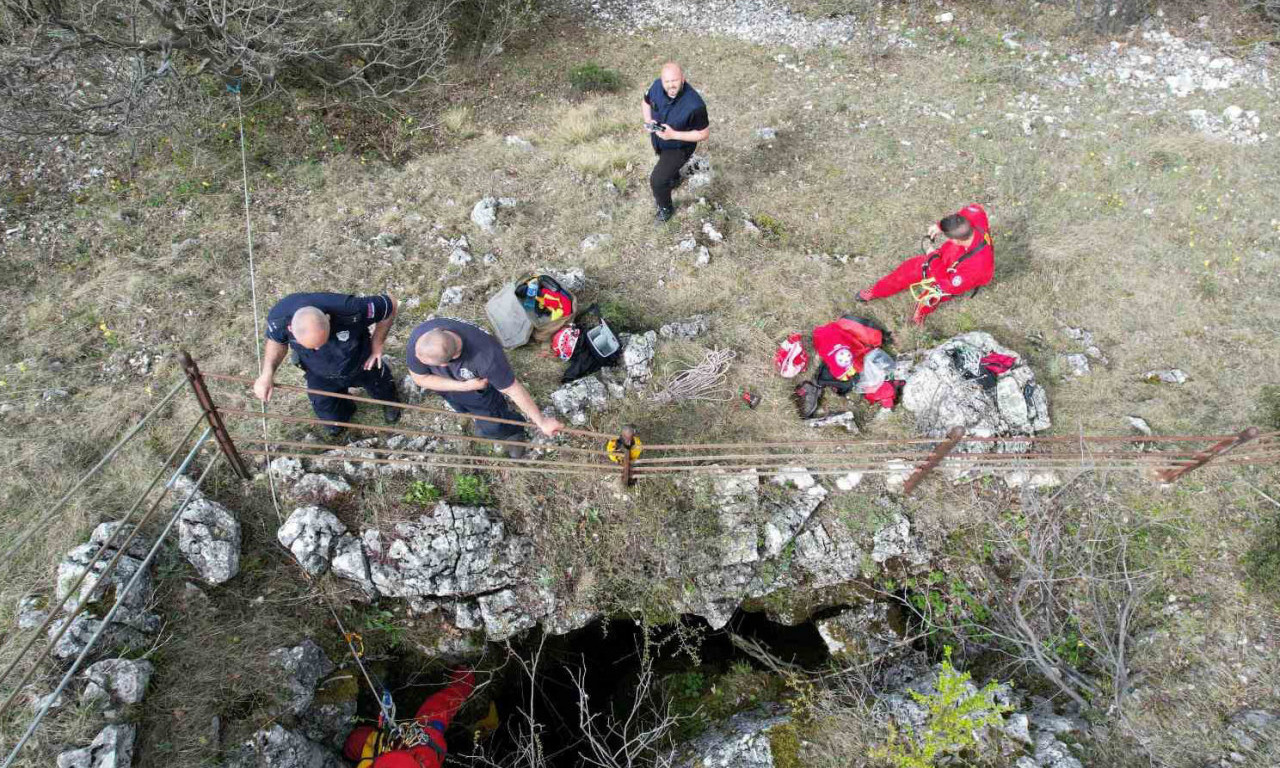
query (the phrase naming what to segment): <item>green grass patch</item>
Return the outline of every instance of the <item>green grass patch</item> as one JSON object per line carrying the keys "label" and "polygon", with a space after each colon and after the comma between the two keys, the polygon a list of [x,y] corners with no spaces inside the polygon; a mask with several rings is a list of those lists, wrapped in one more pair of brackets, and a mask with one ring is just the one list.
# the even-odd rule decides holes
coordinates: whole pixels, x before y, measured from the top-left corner
{"label": "green grass patch", "polygon": [[593,62],[588,62],[573,68],[569,74],[570,83],[575,90],[583,92],[599,92],[612,93],[621,90],[623,86],[622,76],[618,71],[604,67]]}
{"label": "green grass patch", "polygon": [[492,502],[492,494],[487,481],[482,475],[461,474],[454,477],[452,491],[452,500],[456,503],[469,506],[485,505]]}

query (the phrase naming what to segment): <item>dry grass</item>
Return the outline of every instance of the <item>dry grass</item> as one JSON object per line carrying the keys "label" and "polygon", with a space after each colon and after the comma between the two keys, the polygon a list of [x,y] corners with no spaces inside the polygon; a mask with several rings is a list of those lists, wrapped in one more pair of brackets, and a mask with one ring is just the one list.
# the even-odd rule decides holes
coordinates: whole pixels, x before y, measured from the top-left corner
{"label": "dry grass", "polygon": [[[972,34],[983,60],[922,51],[869,64],[854,51],[811,51],[798,72],[780,68],[772,51],[719,40],[670,38],[658,51],[647,40],[573,31],[554,34],[505,62],[502,82],[517,108],[489,99],[446,112],[442,126],[457,147],[392,168],[344,155],[320,164],[283,157],[252,169],[260,312],[289,291],[324,289],[382,292],[422,302],[393,329],[388,349],[398,365],[411,326],[431,311],[444,286],[463,285],[467,299],[449,314],[481,321],[484,301],[503,281],[537,266],[584,266],[591,284],[583,296],[631,307],[642,329],[699,312],[712,315],[712,333],[698,344],[737,350],[730,387],[750,386],[765,396],[756,412],[734,404],[661,407],[634,398],[593,420],[605,432],[632,420],[650,442],[809,437],[787,398],[791,384],[772,375],[772,348],[788,331],[812,328],[850,307],[851,295],[912,251],[927,223],[973,199],[988,205],[997,239],[998,283],[938,312],[925,330],[907,326],[908,300],[898,296],[869,308],[897,331],[898,350],[921,349],[960,330],[983,329],[1028,355],[1049,388],[1059,432],[1121,433],[1127,414],[1143,415],[1159,432],[1220,431],[1244,426],[1260,386],[1280,379],[1275,343],[1280,229],[1274,224],[1280,159],[1270,146],[1230,147],[1189,132],[1177,115],[1137,115],[1102,90],[1077,93],[1065,140],[1048,131],[1029,137],[1003,115],[1023,89],[1055,102],[1066,97],[1037,81],[1010,75],[1017,62],[989,44],[999,30]],[[146,377],[103,372],[137,352],[190,348],[205,369],[250,374],[255,363],[236,155],[180,141],[122,186],[96,188],[69,207],[56,247],[7,246],[16,265],[0,282],[0,305],[15,324],[4,331],[2,400],[17,407],[4,417],[0,459],[11,477],[0,490],[5,518],[16,521],[47,507],[178,374],[167,361]],[[1177,727],[1188,720],[1216,724],[1238,704],[1274,702],[1276,610],[1243,592],[1235,565],[1247,537],[1248,492],[1236,479],[1273,488],[1276,475],[1215,472],[1165,498],[1190,522],[1172,582],[1206,607],[1196,624],[1213,628],[1193,654],[1178,650],[1193,630],[1152,645],[1164,702],[1136,715],[1133,727],[1183,765],[1211,749]],[[211,758],[217,746],[199,742],[211,714],[258,695],[233,674],[251,674],[263,650],[323,629],[271,540],[273,518],[260,481],[243,494],[228,480],[225,501],[244,515],[258,571],[213,592],[217,612],[209,621],[173,623],[143,728],[143,764]],[[519,529],[541,536],[546,582],[580,599],[615,604],[621,594],[661,603],[662,556],[696,547],[713,522],[677,488],[645,482],[624,500],[606,483],[521,478],[495,484],[499,508]],[[710,189],[677,192],[678,217],[655,227],[647,183],[651,153],[640,128],[639,92],[575,100],[559,65],[590,57],[636,83],[648,82],[669,50],[680,51],[711,109],[712,137],[703,147],[717,171]],[[47,586],[54,562],[97,522],[117,514],[166,450],[148,441],[30,550],[19,576],[0,587],[5,611],[22,592]],[[1057,331],[1061,323],[1092,329],[1111,362],[1080,381],[1054,378],[1057,354],[1078,351]],[[512,354],[513,363],[541,399],[556,386],[560,366],[527,347]],[[496,235],[482,235],[468,222],[471,204],[486,193],[518,198]],[[674,247],[707,220],[726,235],[705,269]],[[435,238],[467,234],[476,255],[494,252],[498,264],[451,268]],[[909,414],[872,422],[867,407],[827,396],[830,409],[856,408],[876,437],[911,434]],[[964,515],[965,497],[934,490],[940,520],[929,522],[942,538]],[[1182,388],[1141,382],[1144,370],[1170,365],[1191,374]],[[58,724],[34,754],[33,764],[85,734]],[[1274,120],[1274,106],[1262,92],[1238,88],[1229,98]],[[1265,649],[1239,659],[1214,644],[1228,633]],[[181,722],[169,719],[190,678],[203,685]],[[742,220],[767,216],[777,223],[777,238],[749,235]],[[170,441],[196,412],[185,400],[163,431]],[[38,393],[56,384],[76,387],[70,401],[45,405]],[[370,244],[381,230],[403,236],[403,256]],[[596,231],[614,235],[609,247],[581,254],[578,242]],[[657,365],[697,354],[687,345],[662,344]],[[970,114],[963,122],[930,117],[923,105]],[[173,560],[161,592],[170,596],[185,568]],[[507,132],[535,141],[533,153],[505,146]],[[196,235],[201,247],[176,256],[169,245]],[[753,136],[765,124],[779,130],[771,147]],[[282,612],[245,608],[260,593]],[[298,398],[274,407],[304,416],[307,404]],[[19,638],[5,626],[0,662]],[[1134,481],[1135,500],[1151,493],[1144,481]],[[302,383],[288,365],[279,380]],[[192,667],[195,647],[207,664]]]}

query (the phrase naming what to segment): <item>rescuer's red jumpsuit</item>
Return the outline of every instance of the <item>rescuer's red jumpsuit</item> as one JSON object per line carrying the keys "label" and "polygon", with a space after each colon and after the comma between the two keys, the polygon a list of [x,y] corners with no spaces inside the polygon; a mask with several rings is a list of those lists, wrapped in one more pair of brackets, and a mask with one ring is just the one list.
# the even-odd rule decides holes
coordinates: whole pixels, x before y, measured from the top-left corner
{"label": "rescuer's red jumpsuit", "polygon": [[360,768],[441,768],[447,751],[444,734],[453,717],[473,691],[475,684],[474,674],[469,670],[458,670],[453,673],[453,683],[429,697],[417,711],[415,718],[429,742],[411,747],[384,743],[381,732],[372,726],[356,727],[345,741],[344,754],[347,759],[357,763]]}
{"label": "rescuer's red jumpsuit", "polygon": [[934,279],[942,295],[934,300],[923,303],[917,308],[915,319],[919,322],[943,302],[987,284],[991,281],[994,269],[994,251],[986,212],[979,204],[970,204],[957,213],[968,221],[974,232],[974,239],[968,248],[949,239],[932,252],[905,260],[892,272],[875,283],[869,291],[869,298],[875,299],[888,297],[904,290],[928,277]]}

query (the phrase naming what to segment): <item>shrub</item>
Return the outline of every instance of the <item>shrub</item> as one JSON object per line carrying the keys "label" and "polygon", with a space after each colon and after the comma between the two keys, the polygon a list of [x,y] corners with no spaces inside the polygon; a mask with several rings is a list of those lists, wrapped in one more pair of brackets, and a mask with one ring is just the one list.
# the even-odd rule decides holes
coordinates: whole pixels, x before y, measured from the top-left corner
{"label": "shrub", "polygon": [[622,88],[622,79],[620,73],[615,70],[609,69],[592,62],[588,62],[572,69],[569,74],[569,80],[575,90],[586,92],[616,92]]}
{"label": "shrub", "polygon": [[453,499],[456,503],[469,506],[482,505],[489,503],[491,499],[490,490],[484,477],[479,475],[463,474],[455,477],[453,484]]}
{"label": "shrub", "polygon": [[951,649],[948,645],[936,684],[937,692],[929,695],[910,690],[911,697],[926,709],[928,714],[922,733],[903,734],[891,723],[889,727],[889,738],[884,745],[872,750],[872,757],[883,760],[896,768],[931,768],[941,757],[958,755],[978,743],[975,731],[988,726],[998,726],[1002,721],[1002,714],[1012,709],[995,701],[997,685],[993,680],[981,689],[973,690],[969,687],[970,673],[956,671],[951,663]]}
{"label": "shrub", "polygon": [[425,506],[433,504],[441,499],[443,495],[441,491],[433,484],[420,480],[415,480],[409,486],[404,496],[405,503],[411,503]]}

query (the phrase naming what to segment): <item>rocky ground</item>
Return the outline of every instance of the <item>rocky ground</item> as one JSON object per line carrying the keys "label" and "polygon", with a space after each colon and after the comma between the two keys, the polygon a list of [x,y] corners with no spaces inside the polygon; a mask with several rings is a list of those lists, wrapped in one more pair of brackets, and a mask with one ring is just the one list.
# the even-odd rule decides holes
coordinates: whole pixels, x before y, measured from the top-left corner
{"label": "rocky ground", "polygon": [[[1274,47],[1211,43],[1196,25],[1160,16],[1108,41],[1063,38],[1036,27],[989,24],[970,10],[940,6],[919,18],[810,18],[761,0],[574,4],[590,31],[549,39],[477,90],[540,101],[515,117],[478,98],[477,131],[457,133],[447,151],[392,170],[354,158],[253,168],[261,291],[270,299],[318,280],[393,291],[405,316],[392,337],[395,364],[408,326],[438,311],[480,320],[485,299],[515,272],[538,270],[605,304],[626,345],[621,365],[561,388],[556,365],[523,349],[514,356],[542,405],[572,424],[601,429],[636,420],[660,438],[944,435],[952,426],[1011,440],[980,445],[1013,453],[1031,433],[1227,431],[1253,419],[1253,390],[1276,373],[1267,307],[1280,228],[1274,217]],[[502,480],[483,499],[456,499],[453,474],[373,464],[375,447],[448,455],[466,450],[446,439],[391,437],[334,446],[326,461],[276,459],[251,486],[218,477],[180,516],[173,551],[130,592],[108,630],[110,648],[56,705],[58,733],[34,759],[90,768],[181,761],[326,766],[357,708],[352,690],[327,688],[352,670],[304,572],[333,595],[371,644],[449,661],[474,658],[490,643],[574,631],[605,615],[659,615],[732,630],[735,612],[759,610],[781,624],[813,623],[834,660],[882,665],[867,722],[919,729],[917,693],[933,693],[938,670],[903,647],[904,619],[886,584],[977,574],[973,520],[984,503],[1016,513],[1020,490],[1078,481],[1060,476],[951,477],[914,501],[898,495],[908,470],[823,477],[800,465],[776,479],[736,473],[708,482],[656,482],[623,494],[612,483]],[[14,157],[10,178],[36,197],[1,210],[5,252],[18,259],[2,305],[25,331],[2,361],[0,417],[21,441],[6,441],[6,461],[42,478],[75,462],[41,449],[52,441],[97,450],[174,373],[167,349],[189,343],[212,369],[246,372],[252,358],[238,186],[228,185],[239,156],[193,163],[179,151],[121,182],[119,149],[61,138]],[[1274,606],[1243,582],[1239,566],[1274,476],[1240,469],[1158,495],[1147,482],[1106,486],[1097,503],[1119,503],[1176,531],[1159,566],[1166,584],[1137,642],[1144,651],[1123,730],[1160,765],[1269,765],[1280,704]],[[947,308],[925,332],[902,328],[903,404],[886,414],[828,397],[822,419],[799,423],[769,363],[778,339],[841,312],[851,290],[908,248],[899,232],[976,193],[993,200],[1003,267],[986,297]],[[718,134],[689,168],[676,223],[654,230],[645,201],[648,153],[627,134],[634,95],[550,94],[565,62],[590,55],[624,68],[638,90],[661,59],[650,40],[669,35],[712,101]],[[681,752],[690,765],[793,766],[798,731],[812,754],[850,755],[813,735],[804,694],[795,692],[717,724]],[[1085,765],[1107,730],[1023,687],[1001,689],[1010,709],[985,746],[1021,768]],[[34,576],[3,589],[15,626],[29,632],[47,619],[49,596],[67,596],[137,481],[122,474],[49,543],[55,587]],[[691,404],[665,409],[653,396],[672,369],[716,347],[737,351],[726,390],[749,386],[765,394],[760,410]],[[989,391],[950,352],[969,348],[1018,356],[1020,364]],[[73,602],[92,604],[122,589],[151,542],[144,536],[129,546],[109,584],[87,577]],[[55,651],[67,660],[97,627],[97,611],[74,622]],[[53,689],[43,675],[23,696],[37,704]],[[269,503],[268,472],[283,500],[278,522]],[[416,481],[440,498],[405,502]],[[39,510],[31,496],[12,495],[5,507]],[[458,425],[438,419],[413,425],[448,433]],[[554,444],[538,440],[537,457],[555,457]],[[794,286],[805,302],[774,298]]]}

